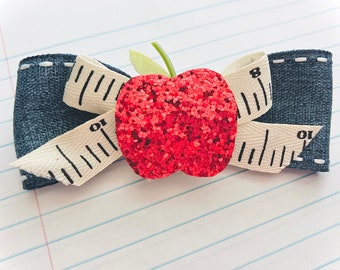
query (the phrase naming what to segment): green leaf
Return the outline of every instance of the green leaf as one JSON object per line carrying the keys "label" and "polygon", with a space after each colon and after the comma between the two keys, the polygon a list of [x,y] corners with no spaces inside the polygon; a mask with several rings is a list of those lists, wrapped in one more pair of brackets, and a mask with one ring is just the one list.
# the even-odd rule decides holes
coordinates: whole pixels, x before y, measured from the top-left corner
{"label": "green leaf", "polygon": [[138,52],[131,50],[129,52],[131,62],[137,72],[142,75],[153,74],[161,74],[170,77],[169,73],[162,67],[153,60],[147,56],[144,55]]}

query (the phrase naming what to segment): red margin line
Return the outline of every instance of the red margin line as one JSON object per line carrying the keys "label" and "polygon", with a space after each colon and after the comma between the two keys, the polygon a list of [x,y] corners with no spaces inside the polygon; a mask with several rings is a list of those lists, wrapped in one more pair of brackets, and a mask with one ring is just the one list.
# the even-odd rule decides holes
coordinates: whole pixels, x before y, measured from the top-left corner
{"label": "red margin line", "polygon": [[46,232],[44,222],[42,216],[41,208],[40,205],[37,192],[38,191],[34,190],[34,193],[37,206],[38,210],[38,212],[40,220],[43,233],[46,246],[50,262],[51,266],[51,269],[54,270],[54,267],[52,257],[49,246],[49,242],[48,241]]}
{"label": "red margin line", "polygon": [[[37,207],[40,219],[42,229],[46,246],[52,270],[54,270],[54,267],[48,241],[46,232],[42,216],[42,214],[39,201],[38,199],[38,195],[35,189],[34,192]],[[7,69],[11,86],[11,88],[13,96],[15,95],[14,87],[12,79],[10,67],[8,59],[8,56],[5,44],[4,37],[1,25],[0,26],[0,36],[2,44],[4,54],[6,62]]]}
{"label": "red margin line", "polygon": [[1,39],[3,46],[2,45],[5,58],[6,65],[9,77],[11,88],[13,96],[14,96],[15,93],[14,88],[13,82],[12,79],[10,67],[8,57],[7,50],[5,44],[4,37],[1,25],[0,26],[0,33]]}

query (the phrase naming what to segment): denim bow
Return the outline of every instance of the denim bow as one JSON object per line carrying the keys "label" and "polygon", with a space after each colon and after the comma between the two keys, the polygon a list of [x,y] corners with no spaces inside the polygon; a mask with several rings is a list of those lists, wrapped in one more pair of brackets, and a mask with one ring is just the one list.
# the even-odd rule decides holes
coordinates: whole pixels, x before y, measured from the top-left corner
{"label": "denim bow", "polygon": [[[246,94],[241,90],[235,94],[239,108],[239,125],[245,127],[248,122],[248,128],[240,129],[237,136],[239,140],[230,164],[255,170],[259,163],[264,163],[264,154],[269,148],[269,123],[294,126],[301,125],[298,129],[292,131],[296,140],[303,142],[302,153],[290,153],[289,158],[283,157],[287,149],[269,153],[267,165],[279,155],[278,161],[281,168],[286,166],[294,168],[318,171],[328,171],[329,163],[329,137],[331,110],[332,87],[331,56],[329,52],[317,50],[301,50],[270,54],[267,61],[270,68],[269,78],[266,80],[260,73],[264,71],[256,63],[254,67],[250,67],[248,63],[236,64],[222,73],[233,90],[237,88],[233,83],[233,74],[241,68],[246,67],[245,71],[262,92],[255,95],[251,92],[253,97],[252,108]],[[105,112],[112,110],[111,106],[106,107],[87,100],[86,93],[82,91],[91,72],[87,73],[77,95],[73,90],[68,98],[65,93],[65,102],[72,104],[66,99],[75,99],[76,106],[98,107],[100,111],[87,108],[83,111],[66,105],[63,101],[65,85],[71,81],[75,82],[80,68],[75,64],[76,56],[59,54],[32,57],[22,60],[19,66],[14,116],[14,129],[15,145],[18,158],[23,157],[24,162],[21,173],[25,176],[23,183],[25,189],[34,189],[62,181],[66,184],[73,183],[81,184],[87,180],[88,172],[78,168],[78,164],[71,159],[62,146],[53,146],[54,150],[68,163],[68,168],[59,168],[61,177],[57,177],[53,169],[44,156],[51,154],[44,151],[40,152],[39,162],[34,161],[35,165],[47,166],[44,174],[38,173],[26,166],[29,162],[23,156],[37,150],[52,139],[83,124],[90,134],[103,138],[116,154],[114,160],[121,156],[116,142],[103,127],[107,125]],[[116,94],[118,94],[120,86],[131,77],[119,70],[87,58],[84,59],[91,64],[98,66],[107,73],[115,72],[115,81],[108,92],[112,78],[105,84],[103,78],[100,84],[106,91],[99,91],[99,85],[97,91],[105,94],[100,98],[105,101],[116,98],[112,86],[116,85]],[[86,144],[91,150],[86,149],[93,160],[100,159],[97,163],[104,167],[109,165],[112,161],[107,162],[104,158],[91,154],[92,149],[86,137],[82,137],[82,146],[86,148]],[[258,149],[251,146],[245,139],[249,133],[263,133],[259,136],[262,146]],[[88,171],[99,172],[86,156],[79,153],[77,159],[81,159]],[[73,140],[74,144],[80,140],[77,136],[66,142],[71,149]],[[279,137],[286,129],[284,125],[282,130],[275,135]],[[95,91],[101,77],[97,78],[93,91]],[[77,176],[81,181],[75,180],[71,174]],[[320,127],[314,130],[309,126]],[[100,153],[105,157],[105,150]],[[256,114],[251,112],[255,109]],[[96,116],[101,113],[105,115]]]}

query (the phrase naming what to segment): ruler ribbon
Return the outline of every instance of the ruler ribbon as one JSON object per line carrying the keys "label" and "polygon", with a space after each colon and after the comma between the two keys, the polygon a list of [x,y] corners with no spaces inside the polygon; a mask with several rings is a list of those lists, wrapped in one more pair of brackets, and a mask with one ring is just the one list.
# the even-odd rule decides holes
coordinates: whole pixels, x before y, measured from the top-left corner
{"label": "ruler ribbon", "polygon": [[[117,97],[121,88],[130,78],[109,69],[97,61],[86,56],[77,56],[70,76],[66,84],[63,101],[69,106],[81,110],[99,114],[96,118],[92,119],[77,127],[49,141],[38,148],[15,161],[12,165],[37,176],[59,181],[66,185],[72,184],[78,186],[83,184],[122,156],[117,140],[115,130],[115,106]],[[266,172],[277,173],[287,166],[293,160],[298,159],[299,155],[323,126],[275,124],[264,123],[253,121],[267,112],[272,107],[272,93],[270,69],[267,55],[262,52],[247,55],[230,64],[222,73],[233,92],[238,106],[238,131],[233,156],[229,164],[249,169]]]}

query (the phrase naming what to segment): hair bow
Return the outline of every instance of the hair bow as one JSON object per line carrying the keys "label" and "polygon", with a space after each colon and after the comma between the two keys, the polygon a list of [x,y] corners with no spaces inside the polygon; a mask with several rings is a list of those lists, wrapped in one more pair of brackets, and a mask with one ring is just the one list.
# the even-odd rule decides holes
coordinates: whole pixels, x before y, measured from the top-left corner
{"label": "hair bow", "polygon": [[[329,52],[314,50],[300,50],[266,55],[263,51],[249,54],[231,63],[221,74],[205,68],[192,69],[176,75],[164,51],[160,52],[169,69],[169,74],[158,66],[155,74],[137,65],[136,70],[142,70],[140,75],[132,78],[124,72],[86,56],[56,55],[39,56],[23,60],[19,67],[14,120],[15,142],[18,158],[12,165],[18,167],[26,177],[23,187],[29,189],[59,182],[80,186],[118,159],[124,157],[137,174],[148,179],[163,178],[179,170],[194,176],[213,176],[225,169],[228,164],[262,172],[277,173],[287,166],[318,171],[328,171],[328,155],[332,89],[331,56]],[[28,141],[37,140],[39,145],[23,147]],[[27,128],[27,121],[35,122],[36,129]],[[141,58],[138,54],[131,54],[133,62]],[[53,91],[59,91],[56,97]],[[145,61],[151,60],[143,56]]]}

